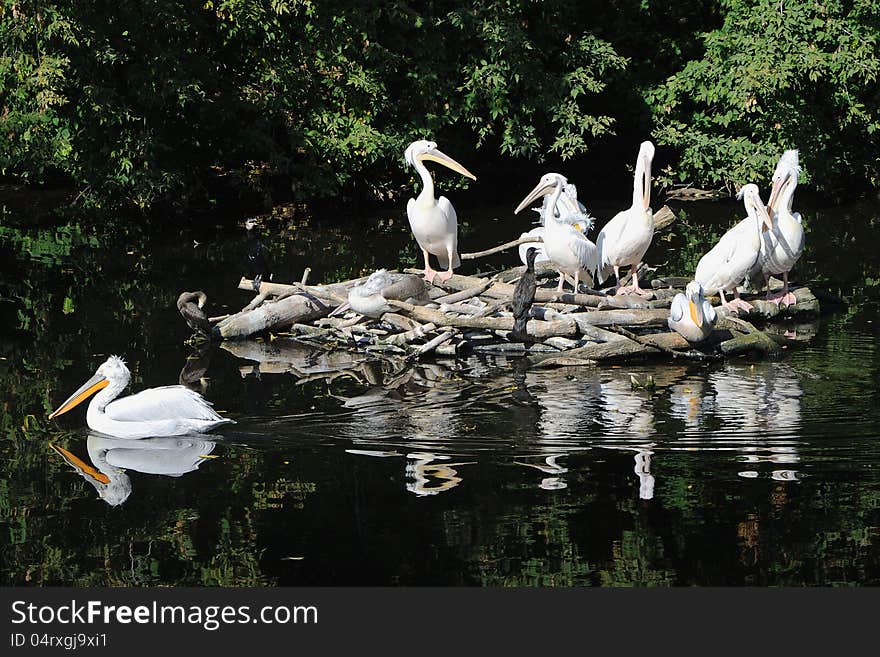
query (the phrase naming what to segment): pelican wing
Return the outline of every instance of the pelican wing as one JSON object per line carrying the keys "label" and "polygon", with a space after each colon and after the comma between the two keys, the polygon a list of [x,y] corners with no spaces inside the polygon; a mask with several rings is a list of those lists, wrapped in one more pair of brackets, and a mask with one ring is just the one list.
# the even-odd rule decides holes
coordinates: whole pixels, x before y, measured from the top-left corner
{"label": "pelican wing", "polygon": [[403,274],[390,279],[387,285],[381,289],[381,293],[384,298],[404,301],[410,298],[424,299],[426,294],[426,288],[424,280],[420,277],[415,275]]}
{"label": "pelican wing", "polygon": [[[451,235],[453,250],[453,260],[452,267],[455,268],[461,266],[457,243],[457,214],[450,201],[445,196],[441,196],[438,200],[437,205],[447,219],[447,225],[452,231]],[[435,254],[441,267],[445,269],[449,266],[447,255],[443,254]]]}
{"label": "pelican wing", "polygon": [[716,312],[713,306],[708,300],[704,300],[702,309],[704,318],[710,323],[714,325],[716,318]]}
{"label": "pelican wing", "polygon": [[591,276],[595,277],[599,264],[599,258],[597,246],[587,238],[578,230],[570,225],[570,237],[568,241],[568,245],[572,252],[577,258],[582,270],[589,272]]}
{"label": "pelican wing", "polygon": [[674,298],[670,307],[670,319],[674,322],[680,322],[684,316],[685,307],[687,302],[687,297],[683,294],[679,293]]}
{"label": "pelican wing", "polygon": [[[527,254],[529,248],[535,248],[538,252],[535,259],[536,263],[549,260],[544,251],[543,243],[539,242],[533,242],[518,245],[518,250],[520,259],[523,264],[527,264]],[[541,237],[543,240],[544,231],[544,227],[540,226],[520,235],[520,238],[527,237]]]}
{"label": "pelican wing", "polygon": [[148,389],[136,394],[115,400],[106,406],[105,413],[110,419],[125,422],[134,422],[183,419],[217,421],[224,419],[213,410],[210,403],[199,394],[183,386],[176,385]]}

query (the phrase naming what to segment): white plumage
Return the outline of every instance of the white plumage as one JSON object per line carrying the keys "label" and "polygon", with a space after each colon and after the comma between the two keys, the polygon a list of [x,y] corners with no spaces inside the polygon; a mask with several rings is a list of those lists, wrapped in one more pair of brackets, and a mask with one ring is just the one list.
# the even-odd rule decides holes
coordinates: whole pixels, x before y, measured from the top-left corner
{"label": "white plumage", "polygon": [[[751,184],[746,184],[737,195],[744,202],[748,215],[748,223],[736,225],[725,233],[711,250],[700,259],[693,279],[701,284],[705,293],[709,295],[720,293],[723,306],[735,309],[751,310],[751,305],[739,299],[737,288],[758,258],[762,231],[770,227],[770,220],[759,194],[758,186]],[[731,303],[726,300],[725,291],[733,291],[736,297]]]}
{"label": "white plumage", "polygon": [[760,256],[753,270],[758,269],[766,285],[771,275],[782,275],[784,283],[782,293],[773,296],[768,289],[768,299],[789,306],[797,301],[788,290],[788,274],[802,254],[806,242],[800,214],[792,211],[793,197],[801,170],[797,150],[786,150],[779,160],[772,179],[773,185],[768,207],[773,227],[762,235]]}
{"label": "white plumage", "polygon": [[[574,227],[584,234],[588,232],[592,225],[592,218],[589,218],[586,208],[577,198],[577,189],[573,183],[567,182],[563,185],[563,192],[560,196],[556,205],[556,213],[562,216],[572,216],[581,215],[585,218],[575,222]],[[525,233],[520,234],[520,238],[527,237],[539,237],[543,238],[547,217],[553,214],[555,210],[550,207],[551,196],[547,195],[543,197],[542,207],[532,209],[538,213],[540,225]],[[527,261],[527,253],[529,248],[535,248],[538,252],[535,259],[536,263],[550,260],[543,249],[543,243],[535,242],[520,244],[518,248],[520,260],[525,265]]]}
{"label": "white plumage", "polygon": [[574,278],[576,291],[582,273],[588,274],[591,279],[595,277],[599,262],[599,256],[596,245],[591,241],[575,226],[585,222],[588,230],[592,223],[591,218],[579,211],[564,213],[565,206],[560,206],[559,201],[566,183],[565,177],[557,173],[548,173],[543,176],[538,184],[520,204],[514,212],[518,213],[540,196],[549,196],[549,200],[545,204],[546,211],[542,213],[545,221],[543,237],[544,252],[551,263],[556,267],[560,274],[558,290],[562,291],[565,273]]}
{"label": "white plumage", "polygon": [[475,176],[457,162],[437,149],[436,142],[422,140],[410,143],[405,152],[405,161],[415,168],[423,183],[423,189],[417,198],[411,198],[407,205],[407,213],[412,232],[423,252],[425,265],[424,274],[425,280],[430,282],[438,272],[431,268],[429,262],[429,254],[435,256],[444,272],[438,275],[443,282],[452,276],[454,268],[460,265],[457,241],[457,215],[450,201],[445,196],[435,200],[433,180],[424,164],[426,160],[439,163],[467,177],[476,180]]}
{"label": "white plumage", "polygon": [[199,433],[208,431],[220,425],[234,422],[219,416],[200,394],[180,385],[152,388],[121,399],[115,399],[129,383],[131,375],[123,360],[116,356],[111,356],[101,365],[93,376],[50,415],[50,419],[67,412],[95,393],[88,407],[86,419],[89,427],[102,433],[121,438],[138,438],[181,435],[194,432]]}
{"label": "white plumage", "polygon": [[390,312],[395,309],[386,302],[390,299],[405,301],[415,301],[420,304],[428,300],[424,282],[416,276],[407,274],[391,273],[384,269],[380,269],[370,275],[364,283],[353,287],[348,293],[348,303],[351,309],[367,317],[378,318],[386,312]]}
{"label": "white plumage", "polygon": [[686,287],[685,293],[679,293],[673,299],[668,320],[668,326],[690,342],[695,343],[705,340],[713,331],[716,314],[710,303],[704,298],[701,283],[692,280]]}
{"label": "white plumage", "polygon": [[[613,270],[617,278],[618,294],[634,292],[641,295],[646,292],[639,287],[636,271],[652,241],[654,228],[653,215],[650,206],[651,166],[655,150],[653,144],[648,140],[641,144],[636,163],[632,204],[630,208],[620,212],[603,227],[597,238],[596,244],[599,251],[601,268],[599,272],[599,283],[608,278]],[[631,266],[633,274],[633,285],[621,289],[619,281],[619,267]]]}

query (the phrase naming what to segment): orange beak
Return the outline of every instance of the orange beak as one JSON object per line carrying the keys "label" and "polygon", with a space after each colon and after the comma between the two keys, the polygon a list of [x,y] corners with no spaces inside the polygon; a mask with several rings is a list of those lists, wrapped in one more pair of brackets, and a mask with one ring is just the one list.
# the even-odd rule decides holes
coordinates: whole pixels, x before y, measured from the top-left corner
{"label": "orange beak", "polygon": [[690,315],[694,323],[698,327],[702,327],[702,318],[699,314],[696,306],[693,301],[689,301],[689,307]]}
{"label": "orange beak", "polygon": [[91,378],[69,397],[65,402],[49,415],[49,420],[67,412],[95,393],[109,385],[109,381],[101,375],[96,374]]}
{"label": "orange beak", "polygon": [[83,461],[67,450],[50,443],[50,447],[58,453],[68,463],[83,474],[94,479],[99,482],[105,484],[110,484],[110,479],[106,475],[98,471],[92,466],[87,464]]}

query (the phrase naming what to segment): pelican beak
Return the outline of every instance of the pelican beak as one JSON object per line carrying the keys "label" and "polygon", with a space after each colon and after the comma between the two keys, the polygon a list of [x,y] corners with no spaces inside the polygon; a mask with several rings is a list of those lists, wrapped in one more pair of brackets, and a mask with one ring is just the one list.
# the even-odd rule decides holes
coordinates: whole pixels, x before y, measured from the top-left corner
{"label": "pelican beak", "polygon": [[787,175],[773,182],[771,194],[766,207],[767,213],[772,213],[775,209],[779,197],[788,179]]}
{"label": "pelican beak", "polygon": [[67,412],[75,407],[93,394],[109,385],[109,381],[100,374],[95,374],[75,392],[61,405],[49,415],[49,420]]}
{"label": "pelican beak", "polygon": [[84,475],[106,485],[110,483],[110,479],[104,474],[98,471],[92,466],[87,464],[72,453],[67,450],[50,443],[50,447],[64,459],[68,463]]}
{"label": "pelican beak", "polygon": [[555,188],[555,184],[549,184],[541,181],[526,197],[516,208],[514,214],[517,214],[537,199],[540,198],[549,193]]}
{"label": "pelican beak", "polygon": [[703,322],[702,323],[702,318],[699,313],[696,304],[691,300],[689,300],[689,305],[690,315],[694,323],[697,327],[701,327]]}
{"label": "pelican beak", "polygon": [[644,175],[643,173],[643,200],[644,208],[646,211],[650,209],[651,185],[651,161],[646,154],[643,158]]}
{"label": "pelican beak", "polygon": [[421,159],[436,162],[460,174],[473,180],[476,180],[476,176],[471,173],[462,165],[437,149],[432,149],[421,155]]}
{"label": "pelican beak", "polygon": [[761,203],[756,203],[756,210],[762,222],[761,233],[765,232],[772,229],[772,221],[768,212],[768,209],[764,207]]}

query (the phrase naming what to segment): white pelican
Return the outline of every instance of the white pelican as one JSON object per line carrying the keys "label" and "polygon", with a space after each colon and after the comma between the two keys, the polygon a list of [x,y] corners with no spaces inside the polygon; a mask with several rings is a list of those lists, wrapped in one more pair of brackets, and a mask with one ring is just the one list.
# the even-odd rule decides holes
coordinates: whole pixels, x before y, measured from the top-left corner
{"label": "white pelican", "polygon": [[411,198],[407,205],[407,213],[412,231],[424,255],[424,279],[430,283],[438,273],[429,266],[429,254],[436,255],[441,268],[447,269],[439,277],[441,281],[446,281],[452,276],[454,268],[460,265],[457,243],[457,215],[450,201],[444,195],[435,200],[433,179],[424,164],[425,160],[437,162],[469,178],[476,180],[475,176],[460,164],[437,149],[437,143],[430,141],[420,140],[410,144],[405,152],[406,162],[415,168],[422,180],[423,190],[416,199]]}
{"label": "white pelican", "polygon": [[[792,211],[792,199],[797,186],[800,169],[797,150],[787,150],[780,158],[772,179],[773,185],[767,209],[772,219],[772,228],[762,235],[761,252],[753,272],[759,269],[767,286],[767,299],[777,304],[792,305],[796,303],[795,295],[788,290],[788,274],[803,252],[805,240],[800,214]],[[769,287],[769,276],[779,274],[783,276],[784,286],[779,294],[771,294]]]}
{"label": "white pelican", "polygon": [[93,394],[98,393],[89,404],[86,417],[88,426],[95,431],[121,438],[138,438],[182,435],[195,432],[206,432],[220,425],[234,422],[218,415],[201,395],[181,385],[170,386],[148,389],[121,399],[115,399],[129,383],[131,374],[123,360],[117,356],[110,356],[97,370],[95,374],[50,415],[51,419],[69,411]]}
{"label": "white pelican", "polygon": [[701,342],[707,338],[713,330],[716,314],[710,303],[704,298],[702,285],[697,281],[691,281],[687,286],[684,294],[680,293],[675,296],[670,307],[670,314],[667,321],[669,328],[675,331],[691,343]]}
{"label": "white pelican", "polygon": [[[568,182],[563,185],[563,193],[561,194],[555,209],[549,207],[550,196],[545,196],[541,208],[533,208],[539,215],[540,226],[520,235],[520,238],[527,237],[543,237],[547,216],[554,213],[561,216],[566,216],[580,214],[584,218],[575,222],[574,226],[583,233],[587,232],[592,225],[585,206],[577,200],[577,190],[574,184]],[[537,248],[538,254],[535,259],[536,263],[549,260],[544,251],[542,242],[520,244],[518,248],[520,260],[523,264],[527,264],[527,253],[529,248]]]}
{"label": "white pelican", "polygon": [[350,308],[356,312],[367,317],[380,318],[385,312],[392,312],[396,309],[386,302],[390,299],[420,304],[426,303],[430,300],[424,282],[419,277],[408,274],[396,273],[390,273],[385,269],[381,269],[372,273],[364,283],[352,287],[348,294],[348,301],[334,310],[330,315],[335,316]]}
{"label": "white pelican", "polygon": [[545,215],[544,238],[544,250],[550,261],[560,273],[558,291],[562,292],[564,281],[564,275],[568,274],[574,278],[575,291],[577,293],[581,271],[588,273],[591,277],[595,277],[599,262],[597,247],[574,225],[578,222],[583,221],[591,222],[591,218],[578,212],[574,214],[562,214],[562,209],[558,203],[566,183],[565,177],[557,173],[548,173],[543,176],[537,185],[516,208],[515,215],[541,196],[551,195]]}
{"label": "white pelican", "polygon": [[[726,232],[712,249],[699,260],[694,279],[701,284],[706,294],[720,293],[723,306],[734,311],[741,309],[750,310],[752,306],[739,298],[738,286],[750,270],[759,256],[762,231],[771,229],[771,221],[760,197],[758,187],[751,183],[743,186],[736,198],[743,199],[751,226],[738,224]],[[735,299],[729,303],[726,299],[724,291],[734,291]]]}
{"label": "white pelican", "polygon": [[[620,212],[605,225],[600,232],[596,242],[601,259],[600,283],[609,277],[612,267],[617,280],[617,294],[626,294],[633,293],[644,295],[648,293],[638,286],[637,269],[652,240],[654,229],[653,214],[650,207],[651,175],[651,165],[655,150],[651,141],[644,141],[640,146],[636,162],[632,204],[630,208]],[[620,287],[619,267],[631,266],[633,285]]]}

